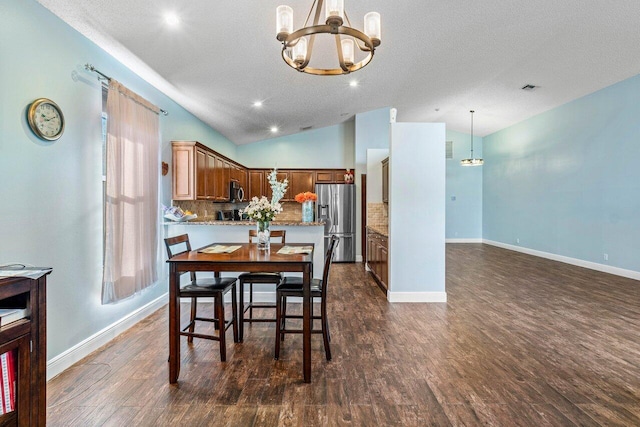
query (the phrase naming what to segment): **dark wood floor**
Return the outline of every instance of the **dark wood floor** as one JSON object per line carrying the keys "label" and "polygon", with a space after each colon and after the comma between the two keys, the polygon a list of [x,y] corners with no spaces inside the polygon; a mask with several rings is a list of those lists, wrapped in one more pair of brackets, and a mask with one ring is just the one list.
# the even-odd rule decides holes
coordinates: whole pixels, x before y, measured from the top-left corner
{"label": "dark wood floor", "polygon": [[313,384],[301,382],[301,338],[288,335],[279,361],[272,360],[274,329],[271,324],[257,324],[247,329],[244,344],[228,344],[228,362],[221,364],[215,342],[197,340],[192,347],[182,340],[182,366],[179,386],[168,385],[166,307],[48,383],[48,424],[82,426],[105,425],[121,426],[204,425],[248,426],[261,425],[444,426],[448,425],[545,426],[640,425],[640,282],[478,244],[451,244],[447,246],[447,304],[389,304],[359,264],[336,264],[332,270],[330,300],[333,362],[324,361],[321,336],[313,337]]}

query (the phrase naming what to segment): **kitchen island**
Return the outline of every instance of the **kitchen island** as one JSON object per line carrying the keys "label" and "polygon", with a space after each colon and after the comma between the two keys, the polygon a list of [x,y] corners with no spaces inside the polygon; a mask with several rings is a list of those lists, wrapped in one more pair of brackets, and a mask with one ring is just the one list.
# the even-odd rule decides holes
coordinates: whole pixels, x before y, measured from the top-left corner
{"label": "kitchen island", "polygon": [[[183,234],[188,234],[192,248],[196,249],[214,243],[244,243],[248,241],[249,230],[256,228],[256,223],[252,221],[222,221],[205,218],[182,222],[164,222],[165,237],[172,237]],[[313,277],[321,280],[324,266],[324,222],[305,223],[297,221],[273,221],[270,226],[271,230],[286,230],[286,243],[314,243]],[[254,301],[275,302],[275,292],[272,286],[267,285],[262,288],[257,283],[254,287]],[[242,272],[230,274],[236,276]]]}

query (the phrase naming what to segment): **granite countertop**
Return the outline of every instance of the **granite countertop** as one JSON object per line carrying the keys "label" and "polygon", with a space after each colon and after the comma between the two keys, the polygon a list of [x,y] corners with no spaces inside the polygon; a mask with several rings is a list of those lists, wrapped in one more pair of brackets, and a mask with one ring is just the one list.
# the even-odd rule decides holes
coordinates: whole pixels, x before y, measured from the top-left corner
{"label": "granite countertop", "polygon": [[367,225],[366,228],[383,236],[387,237],[389,236],[388,227],[389,226],[371,226]]}
{"label": "granite countertop", "polygon": [[[166,221],[165,220],[164,225],[207,225],[240,226],[256,226],[256,221],[224,221],[205,218],[182,222]],[[270,226],[324,226],[324,222],[309,222],[305,223],[300,221],[272,221]]]}

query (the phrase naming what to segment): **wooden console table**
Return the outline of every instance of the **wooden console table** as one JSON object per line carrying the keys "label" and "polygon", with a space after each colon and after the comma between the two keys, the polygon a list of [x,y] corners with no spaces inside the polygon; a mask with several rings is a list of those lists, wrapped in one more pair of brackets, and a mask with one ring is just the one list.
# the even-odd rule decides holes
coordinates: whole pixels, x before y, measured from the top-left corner
{"label": "wooden console table", "polygon": [[27,308],[31,312],[27,317],[4,325],[0,320],[0,354],[14,350],[16,371],[15,411],[0,416],[0,425],[41,426],[46,425],[46,276],[51,273],[51,268],[23,269],[25,274],[35,278],[17,276],[13,277],[1,277],[3,273],[11,270],[0,269],[0,306],[9,307]]}

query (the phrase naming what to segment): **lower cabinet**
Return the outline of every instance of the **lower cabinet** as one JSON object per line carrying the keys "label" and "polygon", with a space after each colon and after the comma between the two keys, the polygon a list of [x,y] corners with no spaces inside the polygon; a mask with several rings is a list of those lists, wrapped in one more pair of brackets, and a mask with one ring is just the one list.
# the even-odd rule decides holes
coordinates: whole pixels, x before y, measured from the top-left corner
{"label": "lower cabinet", "polygon": [[367,229],[367,240],[366,245],[367,261],[367,265],[372,275],[385,294],[388,289],[388,239],[387,237],[368,228]]}

